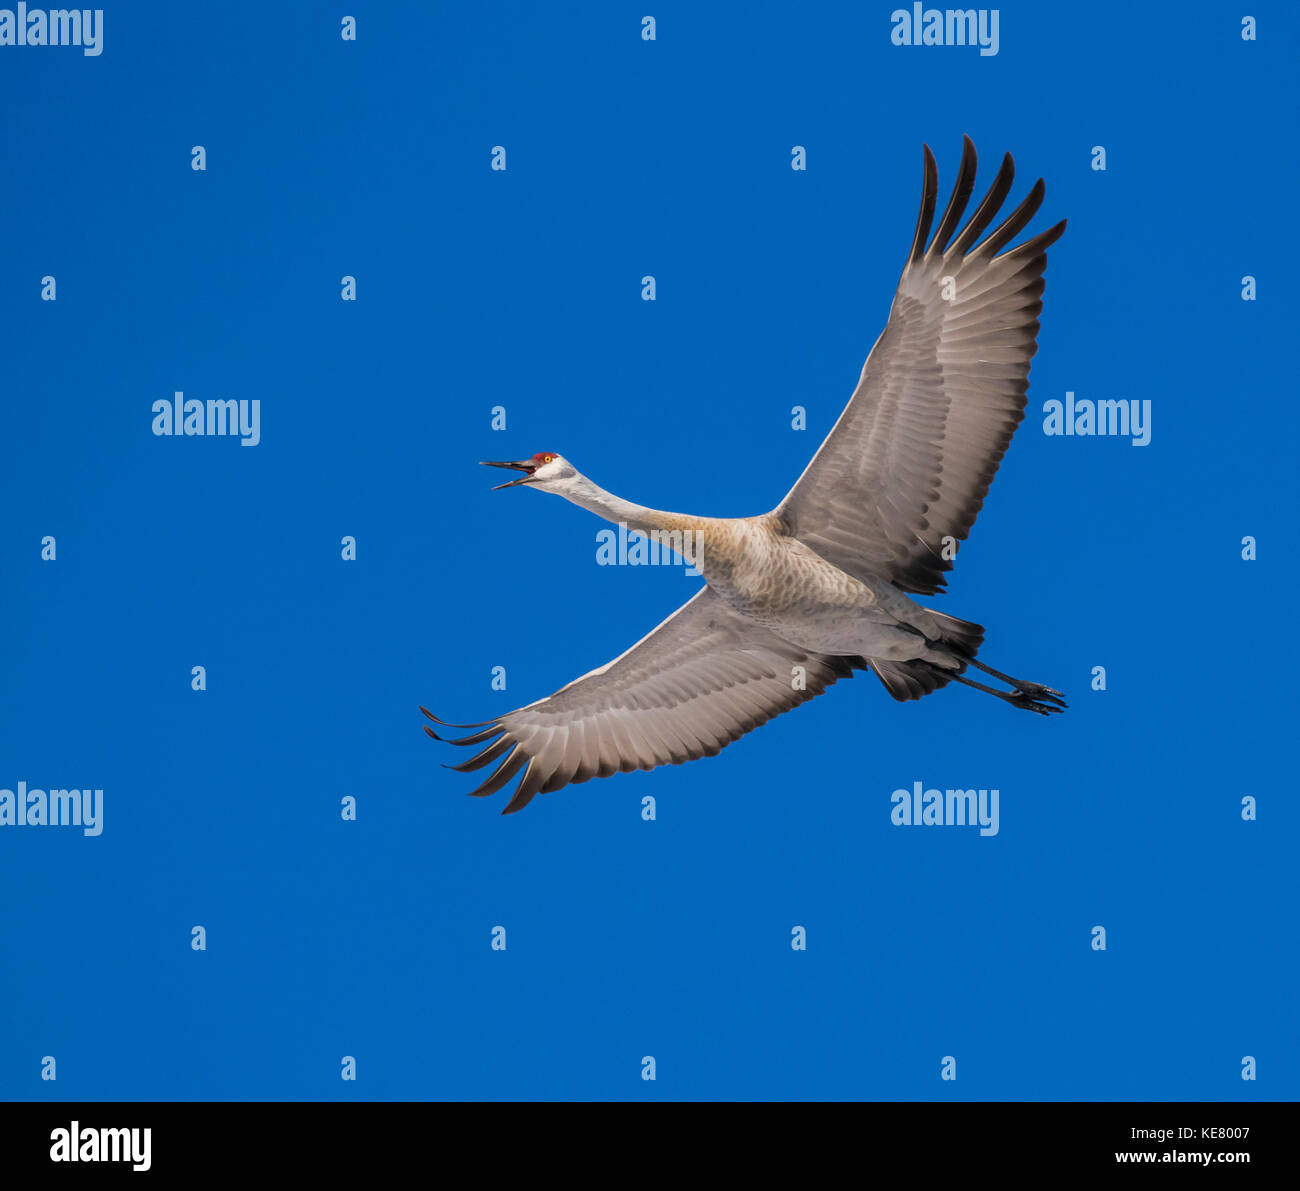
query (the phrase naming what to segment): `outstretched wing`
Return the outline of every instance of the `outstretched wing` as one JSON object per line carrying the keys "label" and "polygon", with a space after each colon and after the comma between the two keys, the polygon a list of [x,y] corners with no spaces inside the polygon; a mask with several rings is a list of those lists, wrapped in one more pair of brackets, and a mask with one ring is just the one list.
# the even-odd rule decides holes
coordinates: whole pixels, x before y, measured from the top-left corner
{"label": "outstretched wing", "polygon": [[1008,153],[986,197],[953,240],[974,187],[977,153],[967,137],[953,194],[927,249],[938,186],[934,155],[925,147],[923,199],[913,243],[885,329],[867,359],[850,402],[801,477],[778,508],[788,530],[836,566],[861,578],[883,576],[905,591],[932,594],[944,588],[952,562],[944,556],[944,537],[964,541],[973,525],[1013,433],[1024,416],[1030,361],[1035,352],[1047,249],[1064,231],[1064,221],[1009,251],[1000,252],[1027,225],[1041,204],[1045,188],[1040,178],[1024,201],[980,244],[975,243],[996,216],[1011,187],[1015,164]]}
{"label": "outstretched wing", "polygon": [[[867,663],[862,659],[808,654],[734,612],[707,586],[627,652],[548,697],[482,725],[452,725],[484,729],[450,743],[486,746],[456,770],[469,771],[500,763],[473,795],[493,795],[519,774],[520,781],[503,813],[519,811],[537,794],[612,774],[712,756],[742,735],[811,698]],[[435,723],[444,723],[422,708]]]}

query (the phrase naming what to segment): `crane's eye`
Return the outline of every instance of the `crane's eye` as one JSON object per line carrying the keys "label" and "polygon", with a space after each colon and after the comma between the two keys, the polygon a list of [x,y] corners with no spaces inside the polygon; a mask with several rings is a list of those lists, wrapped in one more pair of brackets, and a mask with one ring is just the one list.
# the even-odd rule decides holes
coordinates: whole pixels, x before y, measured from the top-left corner
{"label": "crane's eye", "polygon": [[548,464],[553,461],[553,456],[549,455],[545,455],[543,461],[543,462]]}

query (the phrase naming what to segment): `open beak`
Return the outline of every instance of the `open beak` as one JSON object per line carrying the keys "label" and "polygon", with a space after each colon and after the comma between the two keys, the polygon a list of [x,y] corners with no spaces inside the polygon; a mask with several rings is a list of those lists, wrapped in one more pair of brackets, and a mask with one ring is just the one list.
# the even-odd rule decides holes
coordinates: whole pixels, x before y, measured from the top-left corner
{"label": "open beak", "polygon": [[490,490],[496,490],[524,484],[530,482],[537,465],[531,461],[481,461],[481,465],[517,470],[527,473],[516,479],[500,485],[495,486]]}

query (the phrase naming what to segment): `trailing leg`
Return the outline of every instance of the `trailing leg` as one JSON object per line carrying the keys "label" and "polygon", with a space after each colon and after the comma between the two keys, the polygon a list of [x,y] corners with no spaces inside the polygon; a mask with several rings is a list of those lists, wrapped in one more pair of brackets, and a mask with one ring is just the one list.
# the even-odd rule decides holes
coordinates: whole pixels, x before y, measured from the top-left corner
{"label": "trailing leg", "polygon": [[971,657],[967,662],[980,670],[1014,687],[1017,691],[1037,699],[1053,702],[1063,707],[1067,706],[1061,692],[1041,684],[1009,676]]}
{"label": "trailing leg", "polygon": [[1064,700],[1055,692],[1038,684],[1025,683],[1011,692],[1006,692],[955,673],[947,673],[946,678],[998,697],[1014,707],[1044,715],[1062,712],[1066,707]]}

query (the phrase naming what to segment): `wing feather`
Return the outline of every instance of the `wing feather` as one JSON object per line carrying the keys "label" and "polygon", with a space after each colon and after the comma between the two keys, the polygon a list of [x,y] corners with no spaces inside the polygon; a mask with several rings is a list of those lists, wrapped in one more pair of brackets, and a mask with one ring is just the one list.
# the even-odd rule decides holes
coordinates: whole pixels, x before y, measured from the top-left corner
{"label": "wing feather", "polygon": [[863,580],[884,578],[908,592],[932,594],[943,589],[952,564],[943,539],[966,540],[1012,436],[1024,416],[1030,362],[1036,350],[1048,247],[1064,232],[1064,221],[1003,253],[1040,208],[1046,190],[1040,178],[1018,206],[981,240],[1011,190],[1015,164],[1007,154],[992,184],[964,228],[957,230],[974,188],[977,155],[966,137],[957,182],[932,239],[929,234],[937,199],[937,173],[932,152],[925,147],[922,201],[914,239],[885,330],[869,355],[852,398],[802,476],[777,509],[787,530],[835,565]]}
{"label": "wing feather", "polygon": [[[837,680],[867,666],[865,659],[810,655],[735,612],[707,586],[630,650],[544,699],[504,715],[463,742],[483,744],[483,750],[455,769],[468,772],[501,761],[474,795],[494,794],[519,774],[519,782],[503,813],[519,811],[537,794],[617,773],[711,756],[752,729],[822,692]],[[791,680],[794,666],[803,666],[806,676],[803,688]]]}

